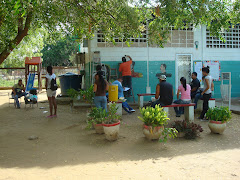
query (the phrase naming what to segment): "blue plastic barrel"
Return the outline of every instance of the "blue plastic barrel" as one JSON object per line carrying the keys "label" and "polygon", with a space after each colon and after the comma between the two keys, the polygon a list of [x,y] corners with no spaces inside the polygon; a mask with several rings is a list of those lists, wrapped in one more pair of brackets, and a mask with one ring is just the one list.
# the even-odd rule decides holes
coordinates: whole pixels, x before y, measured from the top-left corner
{"label": "blue plastic barrel", "polygon": [[67,90],[71,88],[72,88],[78,91],[81,89],[82,80],[82,76],[80,75],[75,74],[70,72],[67,73],[62,75],[60,75],[58,76],[60,81],[61,93],[63,96],[67,96]]}

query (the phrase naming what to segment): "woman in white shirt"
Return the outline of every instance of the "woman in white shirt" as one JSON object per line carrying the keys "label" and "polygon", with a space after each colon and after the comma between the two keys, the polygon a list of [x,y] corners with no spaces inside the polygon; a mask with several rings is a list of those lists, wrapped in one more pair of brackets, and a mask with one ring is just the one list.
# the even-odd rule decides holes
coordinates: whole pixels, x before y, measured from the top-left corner
{"label": "woman in white shirt", "polygon": [[[45,88],[46,86],[47,95],[49,103],[50,113],[50,115],[46,117],[49,117],[47,118],[56,117],[57,115],[57,105],[55,97],[56,97],[56,90],[52,90],[51,87],[51,83],[52,79],[56,80],[56,76],[53,72],[52,66],[48,66],[47,68],[46,81]],[[54,115],[53,112],[53,106],[54,108]]]}
{"label": "woman in white shirt", "polygon": [[213,81],[211,76],[209,74],[210,71],[208,66],[203,68],[202,69],[202,73],[204,77],[205,75],[204,82],[203,80],[204,84],[203,92],[201,94],[203,97],[203,109],[199,118],[201,119],[201,121],[205,120],[204,117],[206,113],[208,110],[209,100],[211,97],[212,91],[214,87],[211,86],[214,86],[212,82]]}

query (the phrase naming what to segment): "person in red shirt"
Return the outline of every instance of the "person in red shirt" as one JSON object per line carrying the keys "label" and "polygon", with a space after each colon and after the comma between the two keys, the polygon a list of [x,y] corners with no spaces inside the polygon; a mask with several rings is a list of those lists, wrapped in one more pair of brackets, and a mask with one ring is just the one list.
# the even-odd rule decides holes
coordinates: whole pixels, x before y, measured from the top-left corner
{"label": "person in red shirt", "polygon": [[[122,73],[123,81],[123,87],[126,87],[131,88],[126,92],[125,92],[124,96],[127,97],[131,96],[132,82],[132,78],[131,74],[132,75],[131,71],[132,59],[130,56],[126,55],[123,57],[122,58],[122,63],[120,64],[119,71],[120,72]],[[127,61],[127,58],[129,58],[129,61]]]}

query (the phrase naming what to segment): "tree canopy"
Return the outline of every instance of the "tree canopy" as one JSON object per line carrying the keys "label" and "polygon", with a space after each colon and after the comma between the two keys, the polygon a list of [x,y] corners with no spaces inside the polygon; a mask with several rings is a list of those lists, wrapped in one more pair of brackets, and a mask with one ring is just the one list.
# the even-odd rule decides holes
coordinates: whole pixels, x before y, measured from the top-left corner
{"label": "tree canopy", "polygon": [[115,0],[0,0],[0,64],[5,60],[13,49],[27,36],[39,28],[47,29],[49,33],[53,38],[57,36],[56,32],[62,31],[68,34],[72,34],[77,35],[80,39],[85,36],[89,38],[93,37],[95,31],[100,30],[104,33],[106,38],[111,41],[115,37],[121,37],[125,39],[139,36],[145,28],[146,20],[149,19],[149,38],[151,42],[161,45],[167,37],[168,26],[173,25],[177,28],[181,27],[185,24],[192,24],[196,26],[201,24],[205,24],[215,34],[223,28],[228,28],[230,21],[232,26],[240,22],[240,2],[228,0],[143,0],[139,1]]}
{"label": "tree canopy", "polygon": [[77,52],[78,48],[78,43],[72,39],[70,39],[72,38],[68,36],[59,40],[55,43],[45,43],[44,47],[41,51],[42,55],[43,53],[42,59],[43,57],[43,66],[47,67],[47,66],[51,65],[52,66],[64,66],[73,65],[73,62],[71,62],[70,57],[75,55],[74,54]]}

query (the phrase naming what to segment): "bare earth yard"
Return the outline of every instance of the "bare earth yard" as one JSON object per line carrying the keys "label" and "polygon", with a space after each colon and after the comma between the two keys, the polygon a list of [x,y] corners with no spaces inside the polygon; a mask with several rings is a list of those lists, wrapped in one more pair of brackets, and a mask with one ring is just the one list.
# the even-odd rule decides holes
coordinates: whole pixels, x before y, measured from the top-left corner
{"label": "bare earth yard", "polygon": [[[204,131],[198,139],[194,140],[186,140],[182,138],[171,139],[165,144],[154,141],[149,141],[145,139],[142,131],[142,123],[137,117],[139,110],[135,113],[131,115],[123,114],[123,119],[120,130],[120,139],[114,142],[108,142],[103,135],[97,135],[94,130],[85,130],[86,124],[86,112],[90,109],[86,108],[80,108],[76,109],[72,112],[69,105],[58,105],[58,118],[47,119],[43,111],[48,111],[48,103],[40,103],[38,108],[24,108],[23,103],[21,109],[15,109],[12,104],[9,108],[8,103],[7,91],[0,91],[0,180],[23,179],[23,180],[52,179],[145,179],[236,179],[240,179],[240,115],[233,114],[233,117],[223,135],[211,134],[206,122],[201,122],[195,118],[195,122],[203,126]],[[35,134],[40,139],[29,141],[28,137]],[[176,119],[173,110],[171,110],[170,122]],[[39,94],[41,100],[46,100],[46,93]],[[45,107],[47,109],[41,109],[39,107]]]}

